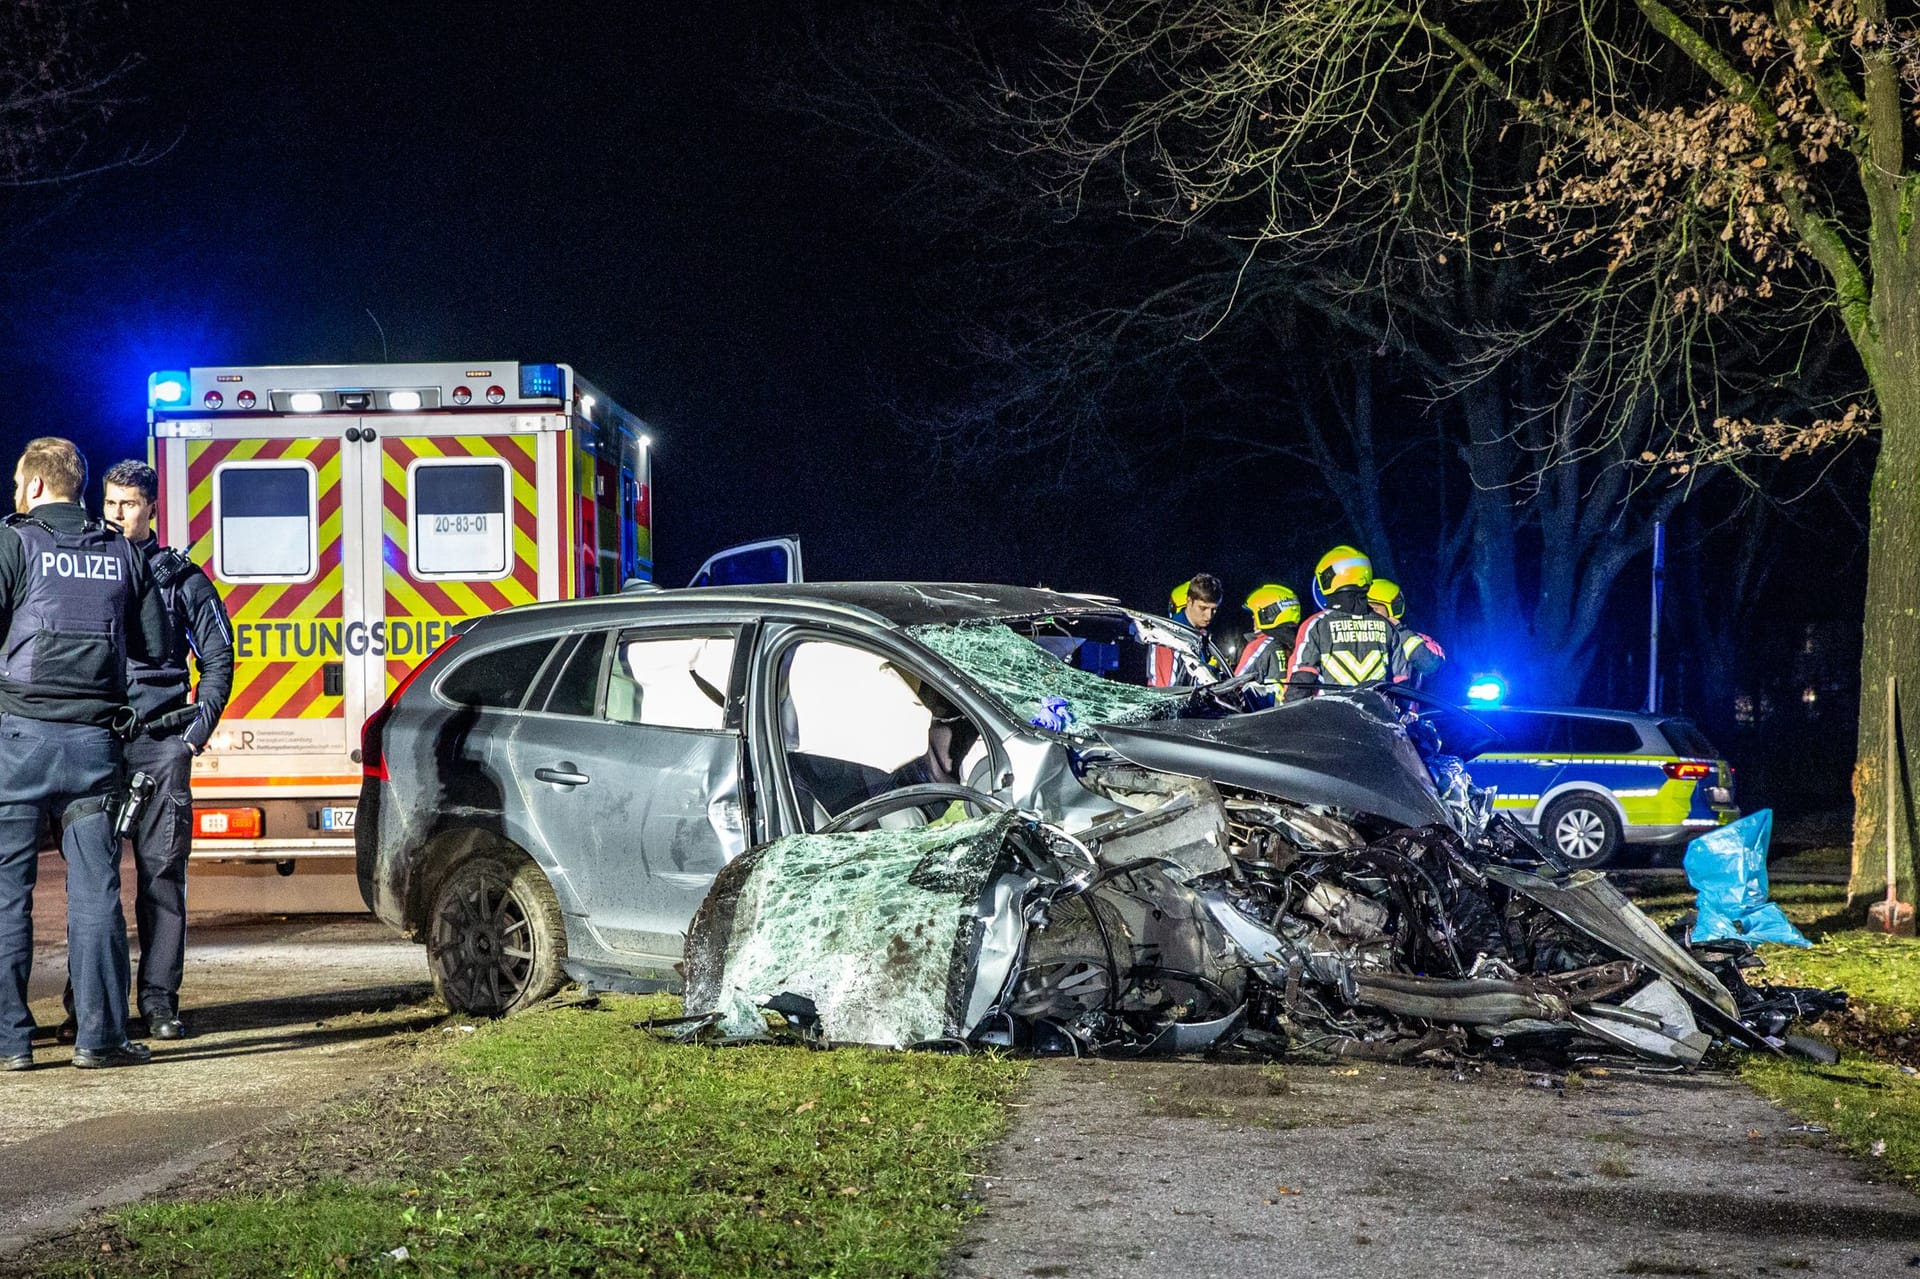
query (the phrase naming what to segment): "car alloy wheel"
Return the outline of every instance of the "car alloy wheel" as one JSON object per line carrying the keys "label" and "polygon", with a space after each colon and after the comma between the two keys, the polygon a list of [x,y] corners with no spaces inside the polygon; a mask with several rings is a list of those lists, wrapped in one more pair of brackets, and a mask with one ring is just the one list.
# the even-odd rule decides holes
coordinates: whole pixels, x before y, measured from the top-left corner
{"label": "car alloy wheel", "polygon": [[1612,814],[1602,806],[1602,801],[1584,796],[1560,800],[1550,808],[1542,824],[1543,832],[1550,847],[1570,866],[1584,868],[1598,867],[1612,859],[1620,844],[1619,824]]}
{"label": "car alloy wheel", "polygon": [[454,1011],[491,1016],[503,1015],[547,996],[559,983],[565,943],[557,900],[543,874],[530,862],[522,860],[517,865],[494,855],[480,855],[462,862],[450,872],[435,895],[428,940],[429,964],[438,993]]}

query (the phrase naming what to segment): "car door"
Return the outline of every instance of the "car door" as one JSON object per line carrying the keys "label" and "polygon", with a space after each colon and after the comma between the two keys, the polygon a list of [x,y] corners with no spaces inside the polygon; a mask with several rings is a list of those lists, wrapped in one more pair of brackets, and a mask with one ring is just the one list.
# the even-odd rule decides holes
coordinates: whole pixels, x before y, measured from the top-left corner
{"label": "car door", "polygon": [[732,586],[799,582],[804,581],[800,543],[797,537],[785,536],[742,544],[724,550],[707,559],[689,583],[689,587]]}
{"label": "car door", "polygon": [[510,750],[513,775],[530,821],[566,879],[585,931],[606,951],[671,963],[682,958],[684,930],[718,871],[748,844],[741,789],[743,751],[738,670],[743,628],[726,625],[663,625],[584,632],[550,681],[539,711],[526,714]]}

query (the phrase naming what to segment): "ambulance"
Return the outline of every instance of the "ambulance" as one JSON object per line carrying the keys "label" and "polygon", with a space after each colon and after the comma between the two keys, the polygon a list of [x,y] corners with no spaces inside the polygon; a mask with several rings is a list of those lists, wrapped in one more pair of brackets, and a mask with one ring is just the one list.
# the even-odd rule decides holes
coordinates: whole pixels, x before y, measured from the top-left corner
{"label": "ambulance", "polygon": [[206,570],[231,614],[235,652],[234,688],[219,730],[193,768],[195,859],[271,862],[290,874],[296,858],[352,858],[362,724],[401,680],[465,619],[520,604],[605,594],[653,580],[652,441],[648,427],[562,363],[480,362],[211,368],[155,372],[148,381],[150,456],[161,483],[157,534]]}

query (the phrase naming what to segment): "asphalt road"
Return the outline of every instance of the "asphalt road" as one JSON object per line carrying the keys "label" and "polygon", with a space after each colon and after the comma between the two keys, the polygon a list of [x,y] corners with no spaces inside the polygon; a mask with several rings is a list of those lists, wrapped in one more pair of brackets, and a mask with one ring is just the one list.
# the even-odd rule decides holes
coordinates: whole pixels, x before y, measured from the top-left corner
{"label": "asphalt road", "polygon": [[[229,913],[191,915],[182,1007],[192,1035],[183,1041],[153,1044],[156,1059],[147,1066],[101,1071],[72,1070],[71,1049],[37,1040],[35,1070],[0,1074],[0,1256],[98,1206],[126,1202],[162,1187],[204,1161],[220,1156],[244,1135],[368,1079],[398,1063],[394,1033],[431,1024],[444,1016],[431,1003],[422,952],[368,916],[255,916]],[[37,1020],[45,1027],[59,1024],[65,972],[60,861],[51,855],[43,859],[35,912],[37,941],[30,995]]]}
{"label": "asphalt road", "polygon": [[1913,1274],[1920,1265],[1920,1200],[1896,1184],[1875,1183],[1873,1165],[1849,1157],[1729,1077],[1608,1073],[1564,1088],[1525,1072],[1289,1064],[1276,1074],[1254,1065],[1043,1062],[983,1185],[984,1213],[970,1224],[949,1272],[956,1279],[1119,1276],[1325,1279],[1335,1275],[1558,1277],[1632,1275]]}

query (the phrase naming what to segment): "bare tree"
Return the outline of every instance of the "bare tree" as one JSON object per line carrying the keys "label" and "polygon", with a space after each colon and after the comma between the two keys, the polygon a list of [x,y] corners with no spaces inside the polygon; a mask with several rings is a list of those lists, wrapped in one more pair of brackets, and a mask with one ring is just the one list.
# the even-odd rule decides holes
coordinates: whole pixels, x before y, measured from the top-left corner
{"label": "bare tree", "polygon": [[[1862,701],[1855,786],[1878,795],[1885,737],[1895,732],[1907,778],[1920,762],[1919,716],[1902,732],[1884,721],[1878,688],[1898,676],[1913,704],[1920,649],[1920,508],[1910,478],[1920,472],[1920,239],[1909,228],[1916,193],[1913,121],[1920,104],[1920,22],[1878,0],[1479,0],[1076,0],[1066,8],[1049,67],[1005,84],[1011,132],[1045,162],[1062,199],[1124,196],[1136,215],[1188,230],[1218,223],[1255,253],[1311,259],[1337,245],[1380,245],[1369,280],[1415,297],[1449,271],[1485,270],[1520,252],[1553,262],[1558,282],[1522,311],[1485,310],[1470,370],[1498,370],[1518,351],[1552,349],[1557,372],[1533,402],[1554,424],[1534,470],[1572,458],[1623,459],[1621,484],[1642,486],[1757,452],[1791,455],[1874,431],[1879,449],[1871,500]],[[1862,368],[1866,394],[1787,421],[1750,411],[1757,387],[1742,372],[1794,366],[1795,350],[1828,323],[1843,330]],[[1874,805],[1859,806],[1853,891],[1868,894],[1884,884],[1884,832]],[[1735,345],[1761,354],[1731,367],[1720,354]],[[1491,434],[1470,447],[1497,452],[1511,436]],[[1915,860],[1908,856],[1900,886],[1911,897]],[[1902,846],[1915,849],[1911,799]]]}

